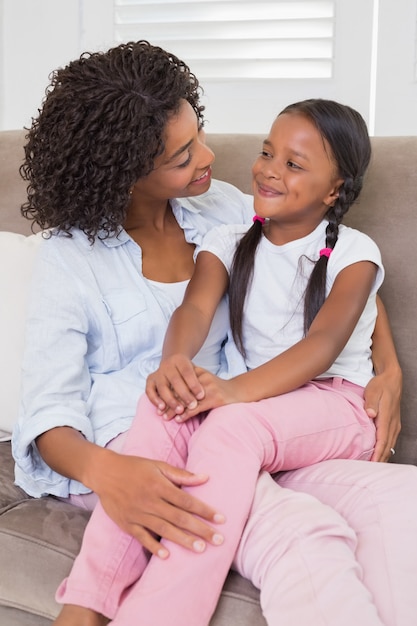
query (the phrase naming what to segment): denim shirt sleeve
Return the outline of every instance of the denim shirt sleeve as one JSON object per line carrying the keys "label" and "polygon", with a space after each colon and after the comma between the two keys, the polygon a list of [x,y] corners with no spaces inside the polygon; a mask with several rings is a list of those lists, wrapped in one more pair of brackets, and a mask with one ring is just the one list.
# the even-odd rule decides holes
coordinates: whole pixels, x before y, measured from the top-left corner
{"label": "denim shirt sleeve", "polygon": [[158,364],[168,316],[149,295],[139,269],[138,248],[131,240],[113,246],[98,242],[92,246],[78,234],[72,240],[58,237],[42,242],[33,275],[22,374],[21,404],[18,421],[13,432],[12,447],[16,465],[16,481],[31,495],[38,496],[48,493],[60,496],[87,491],[83,486],[67,480],[49,468],[41,458],[34,443],[37,436],[54,427],[69,426],[82,433],[89,440],[103,446],[116,435],[127,430],[134,416],[137,400],[144,389],[146,377]]}
{"label": "denim shirt sleeve", "polygon": [[[84,434],[87,439],[93,440],[92,425],[86,414],[86,406],[91,385],[91,378],[83,360],[87,350],[87,336],[88,322],[83,305],[82,285],[48,250],[48,242],[42,242],[34,269],[26,331],[25,351],[22,368],[21,404],[18,421],[13,431],[12,446],[16,464],[16,479],[22,471],[22,476],[30,476],[30,480],[16,481],[32,495],[51,493],[58,495],[66,495],[68,481],[51,470],[40,457],[35,442],[37,436],[53,427],[70,426]],[[30,482],[37,486],[31,487]]]}

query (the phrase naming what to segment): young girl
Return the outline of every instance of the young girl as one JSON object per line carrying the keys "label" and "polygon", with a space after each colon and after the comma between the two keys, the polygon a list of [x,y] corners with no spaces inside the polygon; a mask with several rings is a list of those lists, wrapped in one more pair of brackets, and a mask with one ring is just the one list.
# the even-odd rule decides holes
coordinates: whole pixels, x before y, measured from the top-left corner
{"label": "young girl", "polygon": [[[370,459],[374,443],[374,426],[363,408],[363,388],[372,376],[370,345],[376,317],[375,296],[384,275],[377,246],[365,235],[340,225],[344,214],[357,198],[370,157],[370,142],[362,116],[348,107],[330,101],[310,100],[287,107],[277,118],[253,168],[256,217],[253,226],[222,226],[206,236],[182,305],[173,315],[166,337],[161,366],[148,380],[147,393],[167,419],[161,419],[145,397],[141,399],[124,453],[141,453],[176,464],[188,452],[187,469],[197,473],[208,473],[210,481],[192,489],[226,515],[221,549],[209,545],[198,558],[170,543],[168,561],[153,557],[141,577],[146,561],[117,528],[106,525],[108,553],[104,552],[102,538],[96,539],[98,528],[103,535],[103,517],[95,513],[87,529],[82,555],[57,594],[60,602],[69,603],[81,598],[90,565],[85,553],[98,562],[89,570],[97,574],[84,594],[97,596],[105,578],[113,577],[119,608],[112,623],[120,625],[207,624],[235,554],[251,507],[256,482],[261,469],[273,472],[301,467],[334,457]],[[203,344],[215,312],[229,285],[232,332],[250,371],[226,382],[192,365],[191,360]],[[352,617],[344,602],[334,602],[340,588],[359,600],[355,609],[367,625],[383,625],[357,574],[338,566],[336,556],[330,573],[328,561],[316,586],[325,590],[328,602],[323,610],[334,626],[351,624]],[[283,567],[276,589],[285,596],[294,572]],[[113,564],[99,575],[101,559],[113,557]],[[251,553],[269,554],[261,539]],[[269,624],[278,624],[284,613],[266,616]],[[219,406],[204,420],[199,411]],[[114,598],[109,598],[108,614],[114,613]]]}

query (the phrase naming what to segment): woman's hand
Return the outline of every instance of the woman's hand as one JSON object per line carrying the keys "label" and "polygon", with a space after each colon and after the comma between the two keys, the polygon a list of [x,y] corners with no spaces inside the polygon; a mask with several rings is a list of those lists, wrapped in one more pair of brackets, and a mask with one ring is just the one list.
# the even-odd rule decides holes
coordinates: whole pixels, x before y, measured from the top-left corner
{"label": "woman's hand", "polygon": [[149,399],[157,408],[159,414],[164,416],[165,419],[171,419],[176,415],[182,414],[187,408],[191,410],[196,409],[199,400],[203,400],[205,393],[204,388],[199,380],[195,371],[195,367],[190,359],[182,354],[175,354],[162,360],[158,369],[148,376],[145,389]]}
{"label": "woman's hand", "polygon": [[41,434],[36,441],[38,449],[45,462],[53,469],[62,475],[80,482],[97,494],[105,511],[120,528],[140,541],[145,548],[163,558],[168,556],[167,550],[158,541],[158,537],[166,538],[186,548],[198,552],[204,550],[206,541],[216,545],[221,543],[222,538],[219,532],[211,527],[207,522],[218,524],[224,521],[223,516],[212,508],[181,489],[181,486],[195,486],[206,482],[208,476],[199,476],[165,463],[116,453],[86,440],[81,433],[70,427],[58,427]]}
{"label": "woman's hand", "polygon": [[105,511],[120,528],[138,540],[146,549],[162,558],[166,558],[170,554],[164,545],[159,544],[158,538],[162,537],[196,552],[203,552],[206,542],[218,545],[223,542],[221,534],[203,521],[221,523],[225,520],[222,515],[181,489],[181,486],[195,486],[206,482],[207,476],[195,475],[162,462],[120,454],[103,449],[105,462],[100,463],[101,473],[95,490]]}
{"label": "woman's hand", "polygon": [[375,419],[377,431],[375,435],[377,439],[372,461],[388,461],[392,454],[391,449],[395,449],[396,441],[401,428],[400,419],[400,404],[402,388],[402,373],[398,360],[386,310],[378,295],[376,300],[378,312],[373,336],[372,351],[372,357],[374,369],[377,374],[370,382],[365,390],[365,407],[370,417]]}
{"label": "woman's hand", "polygon": [[402,385],[402,374],[399,367],[395,367],[391,370],[387,370],[377,375],[370,381],[365,389],[365,408],[369,416],[375,419],[376,427],[376,444],[374,453],[371,460],[385,462],[389,460],[392,455],[391,449],[395,449],[397,438],[401,429],[400,414],[400,405]]}

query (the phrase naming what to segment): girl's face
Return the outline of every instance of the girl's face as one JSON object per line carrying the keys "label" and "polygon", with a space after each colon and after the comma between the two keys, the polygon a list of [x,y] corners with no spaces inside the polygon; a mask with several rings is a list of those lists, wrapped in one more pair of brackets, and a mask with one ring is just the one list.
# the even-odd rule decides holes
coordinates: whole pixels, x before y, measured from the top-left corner
{"label": "girl's face", "polygon": [[252,167],[254,201],[255,213],[262,217],[270,218],[268,229],[274,240],[278,244],[304,237],[315,229],[337,197],[337,191],[343,180],[339,178],[330,147],[313,123],[304,115],[295,113],[279,115],[273,124],[268,137],[264,142],[262,151]]}
{"label": "girl's face", "polygon": [[200,195],[209,189],[211,181],[211,166],[214,161],[214,153],[205,145],[205,133],[199,126],[195,111],[187,101],[183,99],[178,114],[170,118],[165,128],[165,150],[155,161],[154,168],[150,174],[138,180],[134,185],[133,192],[137,192],[142,201],[150,200],[165,201],[171,198],[194,196]]}

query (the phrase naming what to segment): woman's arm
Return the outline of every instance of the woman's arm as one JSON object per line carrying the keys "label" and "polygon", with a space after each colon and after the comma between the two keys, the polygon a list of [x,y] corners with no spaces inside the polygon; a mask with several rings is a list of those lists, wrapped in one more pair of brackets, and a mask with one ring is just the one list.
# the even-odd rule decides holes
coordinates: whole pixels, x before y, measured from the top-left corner
{"label": "woman's arm", "polygon": [[372,358],[376,375],[369,383],[365,389],[365,407],[370,417],[375,418],[377,433],[377,439],[372,461],[388,461],[391,455],[391,448],[394,448],[401,427],[400,418],[400,405],[402,386],[402,374],[394,344],[387,314],[381,299],[377,297],[378,314],[373,337]]}
{"label": "woman's arm", "polygon": [[121,529],[138,539],[151,552],[165,559],[169,552],[157,541],[153,535],[161,536],[192,550],[200,551],[201,540],[212,542],[213,536],[217,531],[209,527],[203,520],[218,523],[221,519],[212,508],[181,490],[181,485],[194,486],[204,483],[208,478],[195,475],[162,462],[120,454],[101,447],[86,440],[80,432],[68,427],[58,427],[46,432],[38,437],[36,441],[41,456],[50,467],[62,475],[79,481],[97,494],[106,512]]}
{"label": "woman's arm", "polygon": [[[24,409],[17,437],[14,442],[14,452],[17,464],[36,481],[43,483],[42,463],[37,463],[37,454],[30,455],[27,446],[35,437],[39,453],[49,467],[60,475],[80,482],[97,493],[107,513],[121,528],[136,537],[153,553],[162,548],[154,539],[153,533],[170,539],[189,548],[197,538],[208,540],[215,533],[203,520],[213,521],[213,509],[199,502],[181,490],[181,484],[200,484],[202,479],[162,463],[119,454],[90,443],[94,438],[87,404],[93,381],[86,359],[89,348],[87,335],[103,312],[103,319],[94,346],[108,345],[115,340],[114,326],[109,319],[101,297],[97,297],[97,284],[101,284],[101,292],[108,292],[106,268],[100,256],[87,262],[84,253],[89,257],[96,249],[78,242],[54,237],[42,242],[33,276],[34,286],[29,316],[22,381],[22,405]],[[105,370],[110,370],[117,361],[98,356]],[[111,394],[111,385],[118,385],[108,377],[110,397],[117,398],[118,394]],[[24,464],[27,457],[35,459],[29,468]],[[135,405],[134,399],[128,410],[134,415]],[[88,262],[92,263],[92,272],[87,271]],[[134,344],[140,354],[140,342]],[[159,325],[159,333],[166,329]],[[59,483],[61,478],[53,477]]]}
{"label": "woman's arm", "polygon": [[201,348],[208,334],[217,308],[228,287],[228,273],[222,262],[212,252],[204,251],[198,255],[193,275],[188,285],[182,304],[176,309],[171,317],[165,337],[160,367],[147,378],[146,392],[151,402],[167,417],[182,413],[186,407],[193,410],[197,405],[197,401],[202,400],[205,392],[195,373],[191,360]]}

